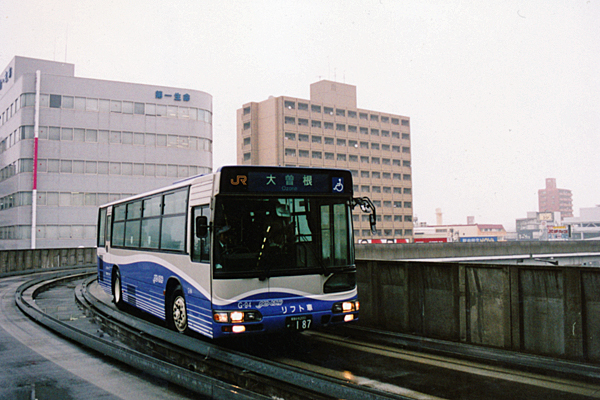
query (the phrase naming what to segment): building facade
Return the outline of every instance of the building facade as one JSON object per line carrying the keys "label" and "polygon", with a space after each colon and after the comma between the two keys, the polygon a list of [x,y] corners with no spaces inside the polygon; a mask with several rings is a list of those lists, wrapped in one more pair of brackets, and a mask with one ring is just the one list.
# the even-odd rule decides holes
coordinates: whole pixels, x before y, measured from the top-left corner
{"label": "building facade", "polygon": [[555,178],[546,178],[546,185],[545,189],[540,189],[538,192],[539,208],[539,212],[560,212],[562,218],[573,217],[573,209],[572,194],[571,190],[557,188]]}
{"label": "building facade", "polygon": [[568,227],[571,235],[571,239],[576,240],[600,240],[600,204],[594,207],[584,208],[580,208],[580,217],[565,218],[563,224]]}
{"label": "building facade", "polygon": [[372,235],[369,228],[368,215],[357,212],[353,215],[355,236],[359,240],[407,241],[413,238],[413,222],[410,119],[405,116],[357,108],[356,86],[324,80],[310,85],[310,100],[283,96],[270,98],[261,102],[246,103],[237,112],[237,164],[321,167],[336,167],[350,170],[353,174],[355,196],[370,196],[377,209],[377,233]]}
{"label": "building facade", "polygon": [[74,65],[16,56],[0,75],[0,249],[81,247],[94,246],[98,205],[124,197],[170,184],[179,179],[212,171],[212,96],[202,91],[151,85],[147,85],[74,77]]}
{"label": "building facade", "polygon": [[493,242],[506,241],[507,233],[502,224],[481,224],[469,223],[465,225],[433,225],[420,224],[414,228],[414,243],[420,243],[465,242]]}

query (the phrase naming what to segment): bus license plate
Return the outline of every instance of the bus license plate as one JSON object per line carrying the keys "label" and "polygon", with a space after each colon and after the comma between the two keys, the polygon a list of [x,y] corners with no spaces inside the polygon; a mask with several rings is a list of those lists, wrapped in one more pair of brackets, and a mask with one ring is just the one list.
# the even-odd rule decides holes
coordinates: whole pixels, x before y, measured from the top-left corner
{"label": "bus license plate", "polygon": [[301,316],[295,316],[287,317],[285,321],[286,323],[286,328],[292,330],[301,331],[306,330],[311,328],[312,322],[312,316],[308,315],[303,315]]}

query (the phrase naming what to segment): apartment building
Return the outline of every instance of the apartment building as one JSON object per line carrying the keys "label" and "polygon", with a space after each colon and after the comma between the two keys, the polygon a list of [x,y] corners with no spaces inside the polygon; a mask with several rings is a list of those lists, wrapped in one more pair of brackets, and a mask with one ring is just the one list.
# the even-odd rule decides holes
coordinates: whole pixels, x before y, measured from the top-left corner
{"label": "apartment building", "polygon": [[0,75],[0,249],[86,247],[94,247],[98,205],[127,196],[167,185],[186,177],[212,171],[212,95],[201,91],[157,85],[146,85],[75,77],[73,64],[21,57],[15,57]]}
{"label": "apartment building", "polygon": [[572,194],[571,190],[557,188],[556,179],[554,178],[546,178],[546,188],[538,190],[539,210],[540,213],[547,212],[561,212],[561,218],[568,218],[573,217],[573,209]]}
{"label": "apartment building", "polygon": [[377,234],[372,234],[369,228],[368,215],[357,212],[353,215],[355,236],[358,241],[405,242],[413,239],[413,222],[410,117],[378,111],[357,108],[356,86],[325,80],[310,85],[310,100],[285,96],[271,97],[261,102],[246,103],[237,112],[237,164],[318,167],[331,167],[347,169],[353,173],[355,196],[369,196],[377,208]]}

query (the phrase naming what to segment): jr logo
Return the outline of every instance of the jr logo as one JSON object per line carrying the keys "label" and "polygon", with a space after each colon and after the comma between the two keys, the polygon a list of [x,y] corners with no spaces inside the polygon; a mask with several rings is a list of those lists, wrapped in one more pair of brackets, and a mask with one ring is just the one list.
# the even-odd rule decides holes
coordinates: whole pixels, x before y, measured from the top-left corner
{"label": "jr logo", "polygon": [[245,186],[247,185],[247,176],[243,175],[237,175],[235,182],[232,178],[230,181],[232,185],[237,186],[241,184]]}

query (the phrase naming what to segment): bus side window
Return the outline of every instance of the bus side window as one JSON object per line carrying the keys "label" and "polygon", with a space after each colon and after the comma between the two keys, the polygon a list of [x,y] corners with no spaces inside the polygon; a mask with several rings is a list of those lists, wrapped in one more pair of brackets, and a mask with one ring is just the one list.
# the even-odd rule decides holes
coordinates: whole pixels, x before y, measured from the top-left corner
{"label": "bus side window", "polygon": [[206,217],[207,221],[210,221],[210,209],[208,205],[194,207],[192,218],[192,246],[192,261],[199,262],[210,262],[210,229],[208,235],[196,235],[197,224],[196,223],[197,217],[202,216]]}
{"label": "bus side window", "polygon": [[100,209],[99,214],[98,224],[97,235],[97,246],[100,247],[105,247],[105,243],[106,239],[105,237],[106,229],[106,217],[107,211],[104,207],[104,209]]}

